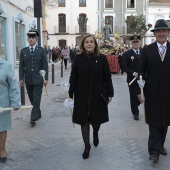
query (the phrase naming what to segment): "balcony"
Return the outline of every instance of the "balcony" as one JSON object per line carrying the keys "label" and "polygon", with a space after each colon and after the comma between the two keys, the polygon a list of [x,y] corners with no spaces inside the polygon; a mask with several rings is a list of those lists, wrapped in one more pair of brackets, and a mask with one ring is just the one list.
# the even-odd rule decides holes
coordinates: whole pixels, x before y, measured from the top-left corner
{"label": "balcony", "polygon": [[57,34],[66,35],[64,34],[69,34],[69,26],[64,26],[58,27],[60,26],[54,26],[54,33]]}
{"label": "balcony", "polygon": [[[76,34],[80,34],[79,30],[79,26],[75,26],[75,32]],[[87,29],[86,33],[90,33],[90,26],[88,25],[87,24],[86,31]]]}

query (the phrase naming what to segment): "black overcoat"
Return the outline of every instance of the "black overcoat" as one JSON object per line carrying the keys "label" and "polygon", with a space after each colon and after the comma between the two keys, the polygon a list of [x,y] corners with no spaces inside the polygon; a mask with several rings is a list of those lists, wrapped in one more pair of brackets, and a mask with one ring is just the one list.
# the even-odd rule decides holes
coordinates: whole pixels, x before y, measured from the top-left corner
{"label": "black overcoat", "polygon": [[85,124],[88,120],[88,116],[91,124],[100,124],[108,121],[109,120],[108,113],[108,107],[103,101],[100,95],[103,91],[105,88],[107,91],[109,96],[113,98],[113,88],[112,83],[111,76],[107,59],[104,55],[94,56],[89,58],[86,54],[81,54],[83,55],[77,55],[74,60],[70,77],[70,87],[69,92],[70,98],[74,98],[74,99],[73,122],[81,125]]}
{"label": "black overcoat", "polygon": [[143,73],[142,74],[146,82],[145,83],[144,91],[145,99],[145,107],[146,119],[146,123],[150,125],[150,126],[161,127],[169,126],[170,124],[170,44],[168,41],[167,44],[167,49],[165,57],[163,63],[162,61],[159,54],[157,44],[156,42],[153,43],[143,48],[139,70],[139,74]]}

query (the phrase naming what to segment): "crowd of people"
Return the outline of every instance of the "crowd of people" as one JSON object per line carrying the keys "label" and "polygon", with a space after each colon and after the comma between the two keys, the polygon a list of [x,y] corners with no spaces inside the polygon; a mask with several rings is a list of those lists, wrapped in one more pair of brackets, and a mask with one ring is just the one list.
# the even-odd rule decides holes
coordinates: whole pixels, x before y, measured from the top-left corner
{"label": "crowd of people", "polygon": [[63,48],[59,46],[60,47],[56,46],[57,47],[53,46],[52,49],[49,45],[48,48],[46,45],[44,46],[48,60],[48,61],[50,64],[52,60],[52,63],[55,63],[62,60],[63,62],[64,60],[64,65],[66,70],[67,69],[67,65],[68,61],[69,63],[73,63],[72,62],[74,59],[76,55],[80,50],[79,46],[72,47],[72,48],[69,46],[64,46]]}
{"label": "crowd of people", "polygon": [[[46,46],[43,48],[36,45],[37,39],[39,35],[37,31],[30,30],[27,34],[27,39],[29,46],[22,49],[20,54],[19,73],[19,80],[20,86],[26,85],[28,96],[33,107],[31,112],[30,123],[33,127],[42,116],[40,106],[43,85],[47,87],[48,81],[48,74],[44,74],[44,81],[40,74],[40,70],[44,70],[48,73],[48,62],[51,62],[51,56],[52,58],[52,62],[56,62],[61,59],[64,61],[65,69],[67,69],[67,60],[71,61],[73,60],[69,82],[70,82],[69,93],[70,98],[74,100],[74,105],[72,121],[75,123],[80,125],[85,148],[82,155],[83,159],[87,159],[89,156],[91,148],[90,141],[90,123],[93,128],[93,143],[96,148],[99,144],[99,136],[98,134],[101,124],[105,123],[109,121],[108,109],[108,105],[111,101],[114,95],[114,91],[108,62],[106,56],[100,53],[98,44],[94,36],[90,34],[86,35],[81,42],[80,49],[76,48],[71,48],[66,46],[61,49],[56,47],[51,48]],[[141,37],[137,35],[132,36],[130,39],[132,47],[130,50],[126,50],[120,49],[120,52],[118,56],[121,67],[121,73],[126,72],[127,74],[127,81],[129,89],[131,109],[135,121],[139,121],[139,111],[138,107],[141,103],[145,105],[145,112],[146,122],[149,126],[149,134],[148,145],[149,159],[158,163],[160,154],[167,155],[167,151],[164,146],[165,141],[168,128],[170,124],[170,108],[169,104],[170,96],[170,66],[170,43],[167,39],[170,29],[165,20],[161,19],[155,23],[155,27],[151,30],[156,39],[155,42],[146,46],[142,50],[141,45]],[[19,90],[14,72],[9,62],[0,59],[0,86],[3,92],[0,96],[0,107],[11,107],[15,110],[20,109],[19,94]],[[7,130],[11,129],[11,113],[8,111],[3,111],[0,115],[0,162],[5,163],[7,156],[5,146]],[[145,100],[143,97],[137,82],[140,75],[145,81],[144,92]],[[47,60],[47,55],[49,56],[48,61]]]}

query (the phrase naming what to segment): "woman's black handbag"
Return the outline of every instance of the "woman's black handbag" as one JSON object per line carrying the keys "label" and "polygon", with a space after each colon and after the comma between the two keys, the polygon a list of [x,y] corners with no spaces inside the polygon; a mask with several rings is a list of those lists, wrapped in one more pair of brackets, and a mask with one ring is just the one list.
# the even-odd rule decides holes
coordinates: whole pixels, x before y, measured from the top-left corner
{"label": "woman's black handbag", "polygon": [[109,98],[108,94],[106,90],[104,90],[100,95],[105,104],[108,104],[109,102]]}

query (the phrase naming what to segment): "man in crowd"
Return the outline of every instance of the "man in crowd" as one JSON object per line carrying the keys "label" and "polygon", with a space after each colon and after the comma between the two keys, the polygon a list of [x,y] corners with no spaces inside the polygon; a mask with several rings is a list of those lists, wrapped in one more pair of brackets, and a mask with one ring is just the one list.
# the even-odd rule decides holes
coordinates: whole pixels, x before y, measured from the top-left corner
{"label": "man in crowd", "polygon": [[[149,130],[148,149],[150,157],[148,158],[154,162],[159,162],[159,155],[167,155],[167,151],[164,147],[168,126],[170,125],[170,103],[169,105],[170,97],[170,43],[167,39],[170,29],[167,24],[165,20],[161,19],[156,22],[153,30],[151,30],[156,38],[156,42],[153,43],[143,48],[140,65],[139,72],[142,76],[145,81],[144,91],[145,99],[145,110],[146,122],[149,126]],[[140,101],[142,101],[141,95],[138,95]]]}
{"label": "man in crowd", "polygon": [[140,103],[137,96],[137,91],[139,88],[136,79],[130,86],[129,83],[136,77],[137,79],[138,75],[139,65],[140,60],[141,48],[141,40],[140,42],[141,37],[136,35],[133,36],[129,38],[131,42],[132,48],[124,53],[123,56],[123,69],[127,74],[127,81],[129,89],[130,97],[131,110],[134,117],[134,120],[139,120],[139,111],[138,107],[140,104]]}
{"label": "man in crowd", "polygon": [[[37,31],[31,30],[27,33],[27,40],[29,44],[29,46],[22,49],[20,55],[19,71],[19,75],[20,85],[23,86],[25,82],[27,91],[30,101],[33,106],[31,113],[31,119],[30,123],[33,127],[35,125],[35,121],[37,121],[40,117],[41,119],[41,114],[40,105],[42,92],[43,84],[46,86],[48,82],[48,65],[46,52],[44,48],[40,47],[39,48],[36,44],[39,34]],[[45,78],[45,82],[43,82],[43,79],[40,73],[40,70],[44,70],[46,71]]]}

